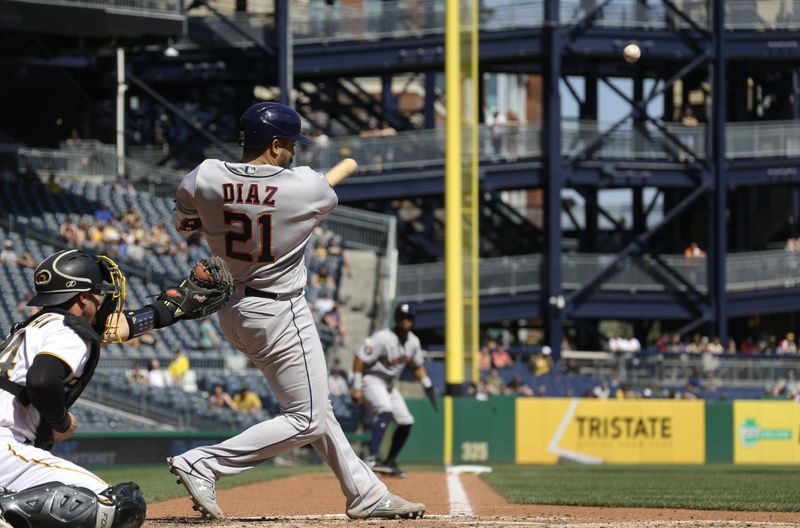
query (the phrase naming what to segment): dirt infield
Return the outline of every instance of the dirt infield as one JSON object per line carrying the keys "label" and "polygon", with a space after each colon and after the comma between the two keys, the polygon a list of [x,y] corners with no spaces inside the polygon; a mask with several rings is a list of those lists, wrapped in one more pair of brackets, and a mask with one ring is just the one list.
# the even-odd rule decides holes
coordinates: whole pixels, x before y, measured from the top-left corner
{"label": "dirt infield", "polygon": [[474,512],[474,517],[450,517],[445,473],[440,472],[417,472],[404,479],[386,479],[387,483],[393,491],[412,500],[424,502],[429,510],[424,519],[411,521],[351,521],[344,516],[344,499],[333,474],[310,473],[218,492],[218,503],[230,518],[212,523],[204,521],[191,509],[191,502],[187,497],[150,505],[145,528],[179,528],[205,525],[217,528],[250,528],[261,525],[277,528],[333,527],[337,526],[370,527],[412,526],[419,528],[476,527],[570,527],[595,528],[611,526],[630,527],[668,528],[701,526],[705,528],[759,526],[774,528],[800,525],[800,513],[706,511],[669,509],[609,508],[509,504],[474,474],[462,474],[461,479]]}

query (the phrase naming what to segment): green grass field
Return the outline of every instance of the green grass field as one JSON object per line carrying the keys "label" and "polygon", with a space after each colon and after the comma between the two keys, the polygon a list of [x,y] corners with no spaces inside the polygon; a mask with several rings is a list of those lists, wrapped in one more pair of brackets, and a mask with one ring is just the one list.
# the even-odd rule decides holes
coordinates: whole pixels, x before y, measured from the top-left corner
{"label": "green grass field", "polygon": [[[800,511],[800,472],[796,467],[712,465],[700,466],[586,466],[578,465],[534,466],[495,465],[492,473],[482,476],[497,492],[513,503],[600,506],[738,510],[747,511]],[[166,470],[166,465],[93,468],[105,481],[114,483],[133,480],[141,486],[149,503],[187,495],[182,486],[176,485],[174,477]],[[217,486],[222,489],[314,471],[331,471],[325,466],[311,465],[292,467],[263,466],[234,477],[221,480]],[[437,465],[411,465],[406,470],[437,470]]]}
{"label": "green grass field", "polygon": [[485,480],[511,503],[631,507],[710,509],[753,511],[800,511],[800,473],[795,466],[745,466],[723,465],[689,466],[593,466],[573,465],[551,466],[523,466],[502,465],[493,467],[493,472],[484,476]]}

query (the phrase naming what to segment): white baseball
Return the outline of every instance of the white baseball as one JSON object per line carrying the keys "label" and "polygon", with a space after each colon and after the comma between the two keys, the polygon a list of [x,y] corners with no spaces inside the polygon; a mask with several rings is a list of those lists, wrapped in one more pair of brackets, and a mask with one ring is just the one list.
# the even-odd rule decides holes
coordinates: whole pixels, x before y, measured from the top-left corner
{"label": "white baseball", "polygon": [[640,59],[641,55],[641,50],[639,46],[635,43],[631,43],[626,46],[623,51],[623,57],[626,62],[631,63],[635,63]]}

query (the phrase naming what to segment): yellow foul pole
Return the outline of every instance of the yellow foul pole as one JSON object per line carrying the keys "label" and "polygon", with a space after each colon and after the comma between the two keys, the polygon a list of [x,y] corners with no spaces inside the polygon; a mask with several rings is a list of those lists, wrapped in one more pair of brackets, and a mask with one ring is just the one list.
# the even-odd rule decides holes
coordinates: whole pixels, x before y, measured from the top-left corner
{"label": "yellow foul pole", "polygon": [[[445,61],[446,91],[446,154],[445,197],[446,218],[445,227],[445,243],[446,275],[445,279],[446,309],[446,379],[448,394],[458,390],[464,379],[464,325],[463,261],[462,200],[462,144],[461,139],[462,119],[460,15],[460,0],[447,0],[446,9]],[[452,406],[445,402],[445,464],[452,463]]]}

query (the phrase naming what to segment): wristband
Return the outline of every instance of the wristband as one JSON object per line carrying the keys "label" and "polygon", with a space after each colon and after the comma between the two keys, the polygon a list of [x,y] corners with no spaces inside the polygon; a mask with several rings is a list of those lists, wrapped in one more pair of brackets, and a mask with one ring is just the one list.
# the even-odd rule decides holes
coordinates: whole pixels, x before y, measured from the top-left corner
{"label": "wristband", "polygon": [[353,389],[360,390],[362,389],[363,381],[363,374],[360,372],[354,372],[353,379]]}
{"label": "wristband", "polygon": [[432,387],[432,382],[430,378],[426,375],[425,377],[420,380],[420,382],[424,389],[427,389]]}

